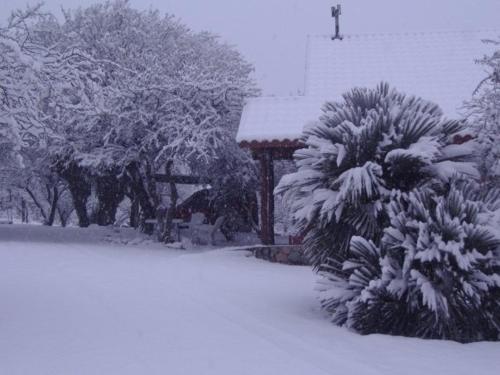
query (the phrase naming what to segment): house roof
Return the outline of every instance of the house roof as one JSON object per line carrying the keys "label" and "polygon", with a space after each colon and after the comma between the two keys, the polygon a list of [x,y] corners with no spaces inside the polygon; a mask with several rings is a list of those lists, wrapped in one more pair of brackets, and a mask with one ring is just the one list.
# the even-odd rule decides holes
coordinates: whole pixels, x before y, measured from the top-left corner
{"label": "house roof", "polygon": [[321,113],[321,108],[324,100],[320,98],[301,96],[291,96],[287,97],[261,97],[249,99],[244,108],[237,136],[237,142],[253,142],[292,141],[299,138],[305,125],[317,119]]}
{"label": "house roof", "polygon": [[439,104],[447,116],[456,117],[464,100],[468,99],[485,74],[484,69],[474,61],[494,51],[494,46],[481,42],[486,39],[498,39],[500,31],[484,31],[432,32],[393,34],[371,34],[347,35],[341,40],[332,41],[330,36],[312,36],[308,38],[305,84],[305,95],[292,97],[262,97],[249,100],[244,109],[237,138],[239,142],[252,142],[294,140],[299,139],[305,125],[318,119],[321,113],[322,104],[329,100],[339,100],[343,93],[354,87],[374,87],[383,80],[400,91],[420,96]]}
{"label": "house roof", "polygon": [[419,96],[438,103],[448,116],[456,115],[464,100],[470,97],[478,84],[485,75],[481,67],[474,63],[474,60],[482,57],[495,48],[480,41],[487,39],[497,39],[500,35],[500,31],[474,31],[472,32],[436,32],[393,34],[368,34],[347,36],[341,41],[322,36],[309,38],[308,45],[305,86],[305,95],[323,97],[327,99],[338,99],[343,92],[352,87],[375,87],[380,81],[384,81],[401,91]]}

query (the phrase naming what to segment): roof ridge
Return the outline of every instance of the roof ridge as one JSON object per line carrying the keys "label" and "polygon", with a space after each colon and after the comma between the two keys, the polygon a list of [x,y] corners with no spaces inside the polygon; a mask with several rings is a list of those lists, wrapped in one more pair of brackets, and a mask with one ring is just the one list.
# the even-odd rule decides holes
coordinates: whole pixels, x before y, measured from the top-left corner
{"label": "roof ridge", "polygon": [[[381,37],[381,36],[390,37],[410,36],[415,35],[431,35],[462,34],[489,33],[498,33],[500,38],[500,28],[486,28],[482,29],[472,29],[464,30],[455,29],[431,30],[421,31],[415,30],[411,31],[391,32],[373,32],[351,33],[347,33],[341,35],[345,38],[358,38]],[[315,38],[327,38],[331,39],[331,34],[308,34],[307,37],[308,39]]]}

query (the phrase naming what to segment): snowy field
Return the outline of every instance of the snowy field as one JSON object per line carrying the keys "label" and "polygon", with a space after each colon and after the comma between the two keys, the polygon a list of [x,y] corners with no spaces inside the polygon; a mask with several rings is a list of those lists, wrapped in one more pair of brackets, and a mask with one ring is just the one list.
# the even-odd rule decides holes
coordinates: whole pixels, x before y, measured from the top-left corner
{"label": "snowy field", "polygon": [[89,230],[0,225],[0,375],[147,374],[259,375],[296,374],[306,375],[323,374],[500,374],[500,343],[483,343],[463,345],[452,342],[427,341],[374,335],[363,337],[333,326],[319,310],[314,291],[315,277],[307,267],[294,267],[267,263],[247,256],[247,252],[230,250],[184,250],[166,249],[156,244],[117,245],[111,238],[133,238],[133,233],[107,229]]}

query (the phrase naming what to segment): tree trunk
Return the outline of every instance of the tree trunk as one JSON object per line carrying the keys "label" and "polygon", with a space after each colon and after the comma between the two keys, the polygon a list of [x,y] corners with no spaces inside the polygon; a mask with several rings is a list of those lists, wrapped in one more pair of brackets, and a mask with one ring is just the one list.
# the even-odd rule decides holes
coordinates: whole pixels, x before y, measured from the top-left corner
{"label": "tree trunk", "polygon": [[[52,226],[54,222],[59,198],[59,191],[57,186],[54,186],[50,195],[49,193],[49,198],[51,197],[52,198],[50,202],[50,209],[49,214],[44,224],[48,226]],[[48,188],[49,190],[50,192],[50,188]]]}
{"label": "tree trunk", "polygon": [[58,205],[57,208],[57,212],[59,217],[60,223],[62,227],[66,227],[68,223],[69,218],[70,218],[72,213],[74,209],[75,208],[71,207],[67,210],[64,209],[59,206],[61,205]]}
{"label": "tree trunk", "polygon": [[166,243],[170,242],[174,242],[176,240],[172,237],[173,221],[175,216],[177,205],[178,197],[178,193],[177,188],[175,183],[171,182],[170,184],[170,205],[167,210],[165,232],[164,238]]}
{"label": "tree trunk", "polygon": [[163,242],[168,243],[175,242],[176,239],[172,237],[173,222],[177,206],[178,197],[178,193],[177,188],[175,182],[171,179],[170,179],[173,163],[172,161],[168,161],[165,168],[166,181],[169,181],[170,195],[170,204],[168,208],[161,210],[157,211],[162,215],[157,217],[159,225],[159,239]]}
{"label": "tree trunk", "polygon": [[21,203],[21,211],[22,223],[27,223],[29,222],[28,211],[26,201],[24,198],[22,198]]}
{"label": "tree trunk", "polygon": [[67,226],[67,218],[63,215],[65,214],[62,214],[60,210],[58,210],[61,227],[64,228]]}
{"label": "tree trunk", "polygon": [[140,172],[138,163],[131,163],[127,168],[130,186],[134,197],[139,202],[140,212],[138,227],[146,234],[154,234],[154,225],[150,225],[145,221],[156,218],[155,212],[155,208],[151,201],[150,196]]}
{"label": "tree trunk", "polygon": [[47,219],[47,215],[43,206],[41,203],[37,198],[35,194],[29,187],[25,187],[25,190],[31,198],[39,210],[42,217],[43,217],[44,221],[44,223]]}
{"label": "tree trunk", "polygon": [[81,227],[87,227],[91,224],[87,210],[87,201],[91,194],[91,185],[82,169],[78,167],[74,167],[67,170],[63,176],[68,184],[68,188],[71,194],[73,205],[77,215],[80,228]]}
{"label": "tree trunk", "polygon": [[137,229],[139,227],[139,223],[140,217],[139,219],[140,213],[140,204],[139,200],[135,197],[135,194],[131,194],[133,195],[130,198],[131,202],[130,213],[129,223],[130,227]]}
{"label": "tree trunk", "polygon": [[57,210],[61,226],[61,227],[65,228],[67,225],[67,220],[69,216],[67,218],[63,211],[58,206]]}
{"label": "tree trunk", "polygon": [[168,235],[167,234],[166,225],[167,227],[166,220],[166,219],[168,211],[163,205],[159,205],[161,206],[157,208],[156,212],[157,226],[156,231],[157,229],[157,239],[159,242],[163,242],[167,243],[171,242]]}
{"label": "tree trunk", "polygon": [[61,178],[65,180],[73,202],[73,206],[76,212],[78,219],[78,223],[80,227],[88,227],[90,224],[89,216],[87,210],[87,202],[91,194],[91,185],[89,181],[89,176],[85,168],[79,166],[76,162],[66,162],[63,158],[55,164],[54,168]]}
{"label": "tree trunk", "polygon": [[78,219],[80,227],[88,227],[90,224],[90,220],[87,211],[87,201],[91,194],[91,188],[89,183],[88,186],[79,186],[72,183],[68,182],[70,191],[72,196],[73,203]]}
{"label": "tree trunk", "polygon": [[108,175],[104,176],[100,176],[96,178],[96,193],[98,200],[98,205],[96,213],[96,223],[101,226],[105,226],[114,224],[118,207],[124,198],[124,189],[122,181],[113,175]]}

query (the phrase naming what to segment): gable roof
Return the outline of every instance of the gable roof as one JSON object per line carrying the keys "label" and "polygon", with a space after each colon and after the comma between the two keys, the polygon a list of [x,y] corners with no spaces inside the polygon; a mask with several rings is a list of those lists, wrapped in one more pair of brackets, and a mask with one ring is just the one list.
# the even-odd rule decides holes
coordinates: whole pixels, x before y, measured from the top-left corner
{"label": "gable roof", "polygon": [[493,52],[494,46],[481,42],[486,39],[498,39],[500,31],[432,32],[393,34],[365,34],[346,36],[341,40],[332,41],[330,36],[313,36],[308,38],[305,84],[305,95],[293,97],[265,97],[250,99],[244,109],[237,138],[238,142],[252,142],[294,140],[300,138],[305,125],[319,118],[323,102],[331,100],[340,100],[343,93],[354,87],[375,87],[380,81],[385,81],[398,90],[433,101],[440,105],[446,116],[456,117],[464,100],[470,98],[477,85],[485,75],[483,68],[475,63],[475,60]]}
{"label": "gable roof", "polygon": [[475,31],[473,32],[437,32],[394,34],[368,34],[347,36],[341,41],[322,36],[309,38],[306,68],[305,95],[323,97],[327,99],[338,99],[344,91],[352,87],[375,87],[380,81],[385,81],[400,91],[416,95],[439,104],[445,113],[450,116],[456,115],[464,100],[470,97],[480,81],[485,75],[481,67],[474,63],[474,59],[479,59],[492,50],[492,46],[481,42],[485,39],[497,39],[500,35],[500,31]]}

